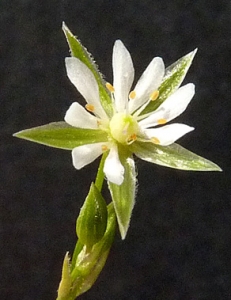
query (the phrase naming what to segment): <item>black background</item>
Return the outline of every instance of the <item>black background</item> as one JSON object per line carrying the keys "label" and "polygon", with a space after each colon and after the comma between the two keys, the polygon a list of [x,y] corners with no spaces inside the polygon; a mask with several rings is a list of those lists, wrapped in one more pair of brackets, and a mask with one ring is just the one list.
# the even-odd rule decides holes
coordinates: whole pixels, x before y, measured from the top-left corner
{"label": "black background", "polygon": [[114,40],[120,38],[132,53],[137,80],[153,56],[161,56],[168,65],[195,48],[199,49],[185,82],[195,82],[196,93],[188,109],[178,120],[196,128],[193,132],[182,138],[179,143],[194,152],[214,161],[224,169],[222,173],[198,173],[178,171],[156,166],[136,159],[138,171],[139,189],[129,232],[126,240],[122,242],[117,235],[105,268],[93,288],[80,299],[153,299],[164,300],[231,299],[230,276],[230,256],[231,218],[230,195],[231,174],[230,155],[231,140],[230,135],[231,83],[230,69],[231,49],[231,4],[229,0],[203,1],[146,1],[38,0],[0,1],[0,73],[1,78],[0,95],[1,134],[0,223],[0,298],[14,300],[55,299],[64,254],[68,250],[72,251],[75,244],[75,220],[90,185],[96,174],[98,161],[78,172],[72,167],[70,152],[34,144],[11,137],[13,132],[63,119],[66,110],[73,101],[84,101],[65,76],[64,58],[70,54],[60,26],[63,20],[94,56],[103,74],[107,76],[108,81],[112,81],[111,56]]}

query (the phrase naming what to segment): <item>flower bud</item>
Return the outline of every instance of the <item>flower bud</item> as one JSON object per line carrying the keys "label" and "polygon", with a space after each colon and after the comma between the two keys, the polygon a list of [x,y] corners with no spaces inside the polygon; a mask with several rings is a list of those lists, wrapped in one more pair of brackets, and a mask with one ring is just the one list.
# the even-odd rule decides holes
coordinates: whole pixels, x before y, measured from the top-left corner
{"label": "flower bud", "polygon": [[77,235],[79,239],[79,241],[89,249],[95,244],[101,240],[104,235],[106,229],[107,223],[107,208],[106,203],[104,199],[96,186],[92,182],[88,196],[86,198],[79,215],[76,226]]}

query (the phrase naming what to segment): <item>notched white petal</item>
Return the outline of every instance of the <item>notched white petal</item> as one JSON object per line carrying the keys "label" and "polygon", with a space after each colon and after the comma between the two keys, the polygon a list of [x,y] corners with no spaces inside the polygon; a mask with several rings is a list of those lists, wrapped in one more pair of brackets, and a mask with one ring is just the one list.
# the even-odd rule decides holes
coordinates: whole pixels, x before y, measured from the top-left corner
{"label": "notched white petal", "polygon": [[148,117],[139,122],[140,126],[144,128],[146,128],[154,126],[158,124],[158,120],[160,119],[164,119],[168,122],[175,118],[185,111],[185,110],[193,97],[195,93],[195,88],[194,84],[190,83],[180,88],[173,94],[162,103],[156,111],[155,111]]}
{"label": "notched white petal", "polygon": [[163,109],[165,114],[163,117],[164,118],[168,121],[170,121],[178,116],[185,111],[185,110],[193,97],[195,93],[195,85],[191,83],[188,84],[181,87],[164,102],[163,103],[159,108],[159,109]]}
{"label": "notched white petal", "polygon": [[117,40],[114,45],[113,50],[112,62],[113,70],[113,85],[115,90],[114,94],[115,98],[115,104],[117,112],[122,112],[126,109],[128,101],[128,95],[132,85],[134,78],[134,69],[132,60],[130,54],[124,45],[120,40]]}
{"label": "notched white petal", "polygon": [[100,117],[102,118],[106,118],[107,120],[107,116],[105,112],[102,107],[99,97],[99,90],[98,85],[94,76],[90,69],[83,63],[78,59],[74,57],[67,57],[65,60],[67,73],[68,77],[73,84],[85,99],[87,103],[94,106],[94,113]]}
{"label": "notched white petal", "polygon": [[162,127],[158,128],[150,129],[146,129],[144,132],[150,140],[152,138],[154,143],[155,141],[159,144],[163,146],[166,146],[171,144],[187,133],[193,130],[194,130],[194,128],[184,124],[174,123],[175,124],[166,125]]}
{"label": "notched white petal", "polygon": [[72,150],[72,158],[74,167],[79,170],[80,169],[94,161],[94,160],[102,154],[102,146],[106,143],[96,143],[94,144],[89,144],[77,147]]}
{"label": "notched white petal", "polygon": [[98,100],[98,86],[93,74],[92,73],[88,67],[78,59],[74,57],[68,57],[65,59],[67,74],[70,80],[71,81],[86,100],[88,102],[93,100],[94,98]]}
{"label": "notched white petal", "polygon": [[160,110],[158,109],[151,114],[151,115],[144,119],[140,121],[139,122],[139,126],[143,129],[155,126],[159,125],[158,124],[158,120],[163,118],[163,110]]}
{"label": "notched white petal", "polygon": [[64,119],[68,124],[75,127],[82,128],[97,129],[98,127],[97,122],[97,118],[92,115],[85,110],[79,103],[75,102],[71,104],[71,105],[67,111],[65,116]]}
{"label": "notched white petal", "polygon": [[136,95],[135,99],[129,101],[129,112],[131,113],[148,101],[152,92],[153,92],[158,89],[163,79],[165,71],[165,67],[162,58],[158,57],[155,57],[150,63],[138,81],[134,89]]}
{"label": "notched white petal", "polygon": [[124,168],[119,159],[117,147],[115,146],[111,148],[109,153],[105,161],[104,170],[104,172],[108,180],[113,183],[119,185],[121,185],[124,179]]}

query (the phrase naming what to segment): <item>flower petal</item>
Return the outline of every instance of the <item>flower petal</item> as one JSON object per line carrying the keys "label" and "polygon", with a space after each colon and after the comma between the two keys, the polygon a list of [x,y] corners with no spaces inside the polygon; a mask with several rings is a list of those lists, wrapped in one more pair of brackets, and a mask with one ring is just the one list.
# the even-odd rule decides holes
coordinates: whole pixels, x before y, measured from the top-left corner
{"label": "flower petal", "polygon": [[75,127],[82,128],[97,129],[98,127],[97,122],[97,118],[86,111],[79,103],[75,102],[71,104],[71,105],[67,111],[65,116],[64,119],[68,124]]}
{"label": "flower petal", "polygon": [[169,145],[173,143],[178,139],[187,133],[193,130],[194,130],[194,128],[184,124],[175,123],[173,124],[167,125],[159,128],[149,129],[147,129],[144,131],[148,138],[156,140],[158,145],[159,144],[165,146]]}
{"label": "flower petal", "polygon": [[95,78],[93,74],[87,66],[78,59],[74,57],[68,57],[65,59],[67,74],[70,80],[77,89],[85,99],[88,104],[93,105],[94,108],[93,112],[99,117],[104,119],[108,119],[107,115],[102,107],[99,96],[99,90],[98,85]]}
{"label": "flower petal", "polygon": [[115,100],[115,105],[117,112],[124,112],[127,106],[128,100],[128,95],[132,85],[134,78],[134,70],[132,60],[130,54],[124,45],[120,40],[117,40],[114,45],[113,52],[112,60],[113,70],[113,85],[115,90],[114,94]]}
{"label": "flower petal", "polygon": [[184,112],[191,100],[194,95],[195,91],[195,87],[194,84],[190,83],[180,88],[162,103],[157,110],[153,112],[150,116],[140,121],[139,124],[141,127],[146,128],[158,125],[158,120],[163,119],[167,121],[167,122],[170,121],[178,116],[182,113]]}
{"label": "flower petal", "polygon": [[119,159],[118,152],[118,150],[116,146],[115,146],[111,148],[109,153],[105,161],[104,170],[104,172],[108,180],[113,183],[119,185],[121,185],[124,179],[124,168]]}
{"label": "flower petal", "polygon": [[72,150],[72,156],[73,164],[76,169],[80,169],[94,161],[96,158],[102,154],[102,146],[106,144],[104,143],[97,143],[93,144],[89,144],[77,147]]}
{"label": "flower petal", "polygon": [[129,112],[131,113],[148,101],[152,92],[156,90],[157,90],[161,83],[165,72],[165,68],[163,60],[159,57],[155,57],[150,63],[146,69],[137,83],[134,89],[135,93],[135,98],[129,101]]}

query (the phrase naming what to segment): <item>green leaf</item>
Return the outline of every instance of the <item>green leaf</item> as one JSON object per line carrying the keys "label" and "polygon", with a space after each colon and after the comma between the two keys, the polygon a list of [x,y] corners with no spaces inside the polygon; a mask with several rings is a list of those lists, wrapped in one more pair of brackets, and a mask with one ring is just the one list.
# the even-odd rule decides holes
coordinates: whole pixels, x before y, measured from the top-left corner
{"label": "green leaf", "polygon": [[113,113],[112,101],[107,89],[106,90],[105,83],[103,77],[99,71],[97,66],[92,56],[76,37],[74,36],[67,26],[63,22],[63,30],[70,48],[71,54],[72,56],[77,58],[83,62],[92,72],[98,84],[99,88],[100,99],[103,107],[107,113],[110,117],[114,114]]}
{"label": "green leaf", "polygon": [[72,283],[71,279],[70,266],[70,259],[68,253],[69,252],[67,252],[64,258],[62,270],[62,277],[59,286],[58,291],[58,295],[57,300],[66,300],[70,292]]}
{"label": "green leaf", "polygon": [[83,247],[76,260],[74,263],[73,270],[71,274],[73,285],[72,284],[71,300],[90,289],[98,277],[101,271],[104,266],[108,256],[114,237],[116,225],[116,217],[112,203],[107,206],[108,211],[107,228],[105,233],[102,239],[98,243],[94,245],[90,251],[87,251],[86,247]]}
{"label": "green leaf", "polygon": [[135,142],[130,146],[130,150],[135,153],[135,155],[142,159],[147,161],[153,163],[164,166],[177,169],[193,171],[222,171],[219,166],[210,161],[195,154],[175,143],[168,146],[162,146],[156,145],[152,143],[143,143]]}
{"label": "green leaf", "polygon": [[121,185],[117,185],[112,183],[108,181],[108,183],[112,198],[116,214],[120,232],[122,239],[125,239],[128,229],[132,212],[135,202],[136,180],[135,166],[133,158],[127,156],[121,153],[120,158],[121,162],[125,169],[124,176],[124,180]]}
{"label": "green leaf", "polygon": [[197,51],[197,49],[195,49],[195,50],[184,56],[174,63],[168,67],[165,71],[165,75],[162,83],[159,89],[159,96],[156,101],[151,101],[148,106],[144,109],[141,115],[151,112],[155,110],[172,94],[176,91],[181,84],[185,77],[194,57]]}
{"label": "green leaf", "polygon": [[107,208],[106,203],[104,199],[99,191],[96,186],[92,182],[90,190],[82,207],[79,214],[76,225],[77,235],[79,239],[82,244],[87,246],[88,249],[92,248],[93,245],[100,241],[104,234],[106,230],[107,222]]}
{"label": "green leaf", "polygon": [[76,264],[78,257],[82,250],[84,246],[79,240],[78,240],[75,247],[72,257],[71,264],[71,272],[74,272],[72,271],[76,268]]}
{"label": "green leaf", "polygon": [[101,130],[76,128],[71,126],[64,122],[55,122],[49,124],[29,129],[24,130],[14,134],[13,136],[27,140],[46,145],[52,147],[64,149],[68,150],[72,150],[74,148],[85,144],[89,144],[101,142],[107,142],[107,134]]}

